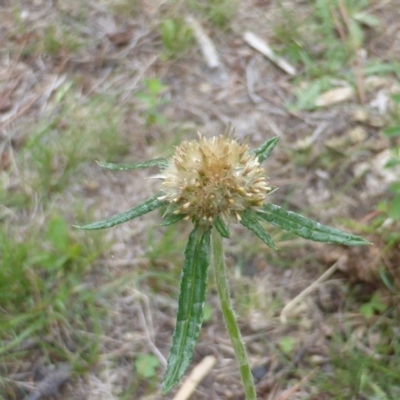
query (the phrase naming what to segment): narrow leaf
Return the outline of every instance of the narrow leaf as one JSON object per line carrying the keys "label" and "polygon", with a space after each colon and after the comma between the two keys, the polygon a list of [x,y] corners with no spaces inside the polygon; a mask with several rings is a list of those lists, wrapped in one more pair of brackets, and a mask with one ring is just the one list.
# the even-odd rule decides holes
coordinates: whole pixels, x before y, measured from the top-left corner
{"label": "narrow leaf", "polygon": [[156,158],[158,159],[154,159],[142,162],[124,164],[120,164],[108,163],[97,161],[97,164],[102,167],[107,169],[114,170],[122,171],[138,169],[143,169],[155,166],[157,167],[164,168],[168,165],[168,160],[164,158]]}
{"label": "narrow leaf", "polygon": [[315,241],[322,242],[355,246],[371,244],[361,237],[324,225],[293,212],[287,211],[276,205],[268,203],[263,205],[263,211],[257,213],[260,218],[272,224],[297,235],[303,238]]}
{"label": "narrow leaf", "polygon": [[168,226],[176,223],[182,220],[187,215],[183,214],[175,214],[171,213],[164,216],[163,217],[164,222],[160,225],[163,226]]}
{"label": "narrow leaf", "polygon": [[245,210],[240,213],[241,219],[241,224],[250,230],[258,236],[265,244],[271,248],[276,249],[276,247],[273,241],[271,236],[269,234],[262,226],[257,219],[259,218],[257,213],[253,211],[249,210]]}
{"label": "narrow leaf", "polygon": [[168,360],[167,370],[164,378],[163,389],[164,394],[171,390],[174,385],[178,383],[191,361],[194,348],[197,341],[203,318],[207,279],[208,268],[210,261],[210,238],[211,228],[205,230],[197,224],[190,235],[185,251],[185,257],[182,274],[181,282],[176,326],[174,331],[172,344]]}
{"label": "narrow leaf", "polygon": [[128,221],[138,217],[154,210],[168,203],[167,202],[158,200],[159,194],[152,197],[132,208],[124,212],[115,215],[105,220],[100,221],[81,226],[73,226],[80,229],[88,230],[92,230],[109,228],[114,226]]}
{"label": "narrow leaf", "polygon": [[230,233],[228,228],[225,223],[222,217],[218,216],[215,221],[214,224],[215,227],[221,236],[225,238],[229,238],[230,237]]}
{"label": "narrow leaf", "polygon": [[259,162],[261,163],[267,158],[268,158],[271,153],[275,147],[279,140],[279,136],[276,136],[268,140],[258,148],[252,151],[252,153],[256,154],[258,157]]}

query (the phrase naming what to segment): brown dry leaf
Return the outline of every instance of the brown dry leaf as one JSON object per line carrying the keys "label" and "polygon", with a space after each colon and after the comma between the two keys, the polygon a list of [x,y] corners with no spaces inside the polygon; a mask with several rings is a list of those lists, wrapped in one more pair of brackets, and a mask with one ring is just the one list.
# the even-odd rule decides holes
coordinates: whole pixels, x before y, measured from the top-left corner
{"label": "brown dry leaf", "polygon": [[8,112],[12,108],[12,104],[9,98],[0,98],[0,113],[4,113]]}
{"label": "brown dry leaf", "polygon": [[345,86],[347,87],[342,87],[329,90],[321,95],[316,99],[315,104],[318,107],[323,107],[342,102],[352,99],[355,95],[355,91],[353,87]]}
{"label": "brown dry leaf", "polygon": [[217,360],[214,356],[206,356],[200,363],[195,366],[190,374],[187,378],[178,392],[174,398],[174,400],[185,400],[189,399],[199,384],[211,370],[215,364]]}
{"label": "brown dry leaf", "polygon": [[110,42],[119,47],[126,45],[129,43],[133,36],[133,30],[134,29],[130,28],[123,31],[116,32],[112,33],[110,33],[106,35]]}
{"label": "brown dry leaf", "polygon": [[301,379],[301,381],[297,383],[296,384],[280,393],[274,400],[290,400],[295,398],[291,397],[297,393],[308,379],[313,375],[316,370],[313,371],[311,371],[308,375]]}
{"label": "brown dry leaf", "polygon": [[364,142],[368,137],[368,132],[361,126],[356,126],[348,131],[347,134],[349,137],[352,143],[355,144]]}

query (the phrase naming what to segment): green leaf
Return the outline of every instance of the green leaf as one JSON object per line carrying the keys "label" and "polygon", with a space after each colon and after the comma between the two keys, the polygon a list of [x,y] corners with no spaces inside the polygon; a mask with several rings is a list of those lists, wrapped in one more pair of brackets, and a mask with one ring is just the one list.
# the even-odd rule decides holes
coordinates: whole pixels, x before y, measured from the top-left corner
{"label": "green leaf", "polygon": [[385,163],[385,168],[392,168],[397,166],[400,165],[400,159],[395,158],[391,158],[393,159],[388,160],[386,164]]}
{"label": "green leaf", "polygon": [[390,207],[389,212],[390,217],[394,218],[395,219],[400,219],[400,194],[397,194],[392,200],[390,203]]}
{"label": "green leaf", "polygon": [[164,394],[171,390],[174,385],[178,383],[180,379],[185,372],[191,361],[194,348],[197,341],[203,318],[206,291],[208,267],[210,262],[210,238],[211,228],[205,229],[197,224],[190,235],[185,251],[185,257],[182,274],[181,282],[176,326],[174,331],[172,344],[168,360],[167,370],[164,378],[163,389]]}
{"label": "green leaf", "polygon": [[273,241],[271,236],[269,234],[262,226],[257,219],[259,218],[256,212],[249,210],[245,210],[240,213],[241,219],[240,223],[247,228],[257,235],[265,244],[271,248],[276,249],[276,247]]}
{"label": "green leaf", "polygon": [[353,49],[357,49],[361,47],[363,43],[364,39],[364,33],[360,25],[355,21],[351,19],[350,20],[348,25],[349,33],[349,41],[353,48]]}
{"label": "green leaf", "polygon": [[120,164],[108,163],[97,161],[97,164],[102,167],[107,169],[114,170],[124,171],[127,170],[142,169],[151,167],[156,166],[162,168],[164,168],[168,166],[168,160],[164,158],[156,158],[158,159],[154,159],[142,162],[124,164]]}
{"label": "green leaf", "polygon": [[379,26],[379,21],[376,17],[365,13],[362,12],[355,14],[353,17],[355,20],[369,27],[374,27]]}
{"label": "green leaf", "polygon": [[397,103],[400,104],[400,93],[397,93],[392,95],[392,100]]}
{"label": "green leaf", "polygon": [[280,347],[285,355],[290,355],[292,354],[295,347],[296,342],[294,338],[290,336],[284,336],[280,338],[279,343]]}
{"label": "green leaf", "polygon": [[365,66],[364,70],[364,74],[367,76],[379,74],[383,74],[392,73],[396,74],[398,78],[400,75],[400,64],[396,61],[391,62],[389,63],[385,63],[380,61],[376,62],[371,62],[371,61]]}
{"label": "green leaf", "polygon": [[383,130],[383,134],[388,137],[393,137],[400,136],[400,125],[396,125],[398,126],[394,126],[386,128]]}
{"label": "green leaf", "polygon": [[145,378],[150,378],[155,377],[156,373],[156,369],[159,365],[159,361],[158,358],[153,355],[149,354],[139,354],[135,361],[135,368],[139,375],[143,376]]}
{"label": "green leaf", "polygon": [[211,321],[212,318],[214,313],[213,310],[213,308],[207,304],[205,304],[204,309],[203,321],[206,323]]}
{"label": "green leaf", "polygon": [[276,136],[268,140],[258,148],[252,151],[252,153],[254,153],[258,156],[258,160],[260,164],[266,159],[267,159],[275,147],[279,140],[279,136]]}
{"label": "green leaf", "polygon": [[184,218],[185,218],[186,214],[175,214],[171,213],[164,216],[163,217],[164,220],[161,226],[168,226],[176,223],[180,221]]}
{"label": "green leaf", "polygon": [[159,194],[150,198],[136,206],[124,212],[114,215],[108,219],[81,226],[75,225],[73,226],[80,229],[89,230],[93,230],[109,228],[114,226],[128,221],[138,217],[154,210],[168,203],[167,202],[158,200]]}
{"label": "green leaf", "polygon": [[56,249],[67,254],[70,243],[68,232],[68,228],[65,219],[59,216],[55,216],[49,221],[47,231],[47,237],[52,243]]}
{"label": "green leaf", "polygon": [[323,225],[293,212],[287,211],[276,205],[268,203],[263,205],[263,211],[257,213],[259,218],[263,219],[263,220],[297,235],[303,238],[315,241],[322,242],[355,246],[371,244],[361,237],[344,232],[338,229]]}
{"label": "green leaf", "polygon": [[229,230],[224,221],[222,218],[223,217],[218,216],[215,221],[214,224],[215,227],[221,236],[225,238],[230,238],[230,234]]}
{"label": "green leaf", "polygon": [[297,104],[295,105],[295,109],[302,110],[312,110],[316,108],[315,102],[317,98],[323,91],[328,89],[327,82],[323,79],[319,79],[310,83],[304,87],[303,86],[295,91],[295,94],[297,98]]}
{"label": "green leaf", "polygon": [[367,319],[370,319],[374,314],[379,313],[377,314],[382,313],[387,309],[387,305],[383,302],[378,292],[376,292],[372,297],[369,302],[364,304],[359,308],[359,312],[364,315]]}
{"label": "green leaf", "polygon": [[162,83],[158,78],[151,78],[149,79],[145,79],[145,85],[147,89],[152,96],[156,96],[160,94],[161,92],[167,88],[167,86],[163,84]]}

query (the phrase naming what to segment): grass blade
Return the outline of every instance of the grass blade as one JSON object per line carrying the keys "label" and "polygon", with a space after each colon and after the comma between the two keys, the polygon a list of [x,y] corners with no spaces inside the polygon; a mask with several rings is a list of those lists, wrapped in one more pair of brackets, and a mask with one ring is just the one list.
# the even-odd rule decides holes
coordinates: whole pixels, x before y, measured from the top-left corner
{"label": "grass blade", "polygon": [[167,202],[158,200],[159,194],[152,197],[132,208],[128,210],[121,213],[115,215],[107,219],[85,225],[81,226],[75,224],[74,227],[85,230],[89,230],[106,229],[133,219],[152,211],[168,203]]}
{"label": "grass blade", "polygon": [[100,167],[112,170],[122,171],[138,169],[143,169],[155,166],[157,167],[164,168],[168,166],[168,160],[164,158],[158,158],[142,162],[122,164],[107,163],[99,161],[96,161]]}
{"label": "grass blade", "polygon": [[263,211],[257,213],[258,217],[271,224],[277,226],[303,238],[319,242],[356,246],[367,245],[371,243],[361,237],[324,225],[293,212],[284,210],[284,209],[276,205],[268,203],[263,205]]}
{"label": "grass blade", "polygon": [[172,344],[168,360],[167,370],[164,378],[163,389],[164,394],[171,390],[174,385],[178,383],[180,379],[185,372],[191,361],[194,348],[197,341],[203,318],[204,307],[206,291],[208,267],[210,262],[210,239],[211,227],[206,230],[200,226],[196,225],[190,235],[185,251],[185,258],[183,267],[180,291],[176,326],[174,331]]}
{"label": "grass blade", "polygon": [[273,249],[277,249],[271,237],[267,231],[262,227],[258,220],[258,214],[253,211],[249,210],[245,210],[240,213],[241,219],[240,223],[247,228],[257,235],[266,245]]}
{"label": "grass blade", "polygon": [[268,158],[271,153],[277,144],[279,140],[279,136],[276,136],[268,140],[258,148],[252,151],[252,153],[256,154],[258,156],[258,160],[260,164],[267,158]]}

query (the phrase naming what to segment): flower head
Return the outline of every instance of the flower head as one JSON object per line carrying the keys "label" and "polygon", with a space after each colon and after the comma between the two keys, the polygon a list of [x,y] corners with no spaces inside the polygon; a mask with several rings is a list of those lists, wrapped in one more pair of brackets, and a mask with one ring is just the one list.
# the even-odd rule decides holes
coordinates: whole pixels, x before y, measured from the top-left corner
{"label": "flower head", "polygon": [[267,185],[265,173],[256,154],[250,152],[247,145],[238,143],[227,135],[216,137],[206,138],[199,133],[199,140],[184,141],[177,148],[167,167],[158,176],[163,180],[162,185],[163,196],[159,198],[173,204],[172,210],[173,214],[184,214],[186,219],[191,219],[195,221],[207,221],[212,224],[216,216],[235,217],[240,221],[240,212],[247,209],[257,209],[262,206],[266,196],[272,189]]}

